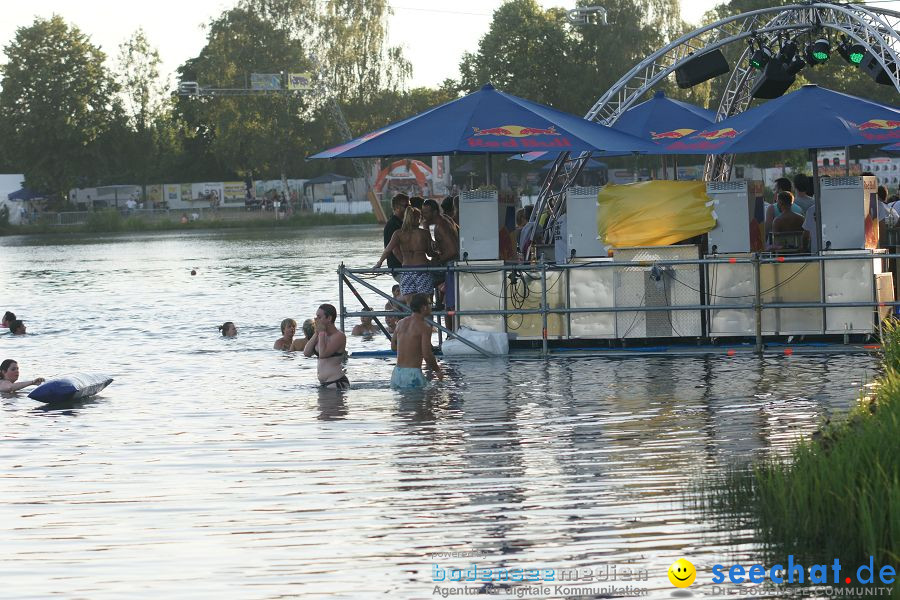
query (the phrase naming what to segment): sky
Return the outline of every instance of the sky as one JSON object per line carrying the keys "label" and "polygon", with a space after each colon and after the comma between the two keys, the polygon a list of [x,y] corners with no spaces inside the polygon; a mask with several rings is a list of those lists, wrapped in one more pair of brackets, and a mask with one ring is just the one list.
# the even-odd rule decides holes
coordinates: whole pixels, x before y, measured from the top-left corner
{"label": "sky", "polygon": [[[29,26],[36,16],[49,17],[55,13],[81,29],[113,59],[118,53],[118,46],[139,27],[143,27],[151,43],[159,50],[163,63],[162,73],[174,75],[176,68],[186,60],[197,55],[205,44],[205,24],[235,4],[237,0],[155,0],[151,2],[122,2],[118,0],[0,0],[0,48],[4,48],[14,39],[16,28]],[[492,12],[502,4],[502,0],[393,0],[391,4],[394,10],[389,29],[390,44],[404,46],[406,56],[412,63],[414,71],[409,85],[435,87],[445,79],[458,77],[458,66],[463,52],[476,50],[479,40],[489,29]],[[709,0],[681,0],[683,17],[690,22],[699,22],[701,16],[713,3]],[[537,0],[545,7],[575,8],[576,0]],[[6,62],[5,54],[0,53],[0,62]]]}
{"label": "sky", "polygon": [[[205,44],[205,24],[235,4],[237,0],[154,0],[150,2],[123,2],[119,0],[0,0],[0,48],[4,48],[13,39],[17,28],[30,25],[36,16],[48,17],[56,13],[83,31],[113,59],[117,54],[119,45],[139,27],[143,27],[151,43],[159,50],[163,63],[163,73],[171,76],[172,86],[176,68],[186,60],[197,55]],[[458,66],[463,52],[477,50],[478,41],[489,29],[492,13],[504,0],[390,0],[394,12],[389,25],[390,44],[402,46],[414,69],[410,87],[436,87],[446,78],[458,78]],[[691,23],[699,23],[704,12],[715,4],[715,0],[681,0],[683,19]],[[554,6],[570,9],[575,7],[575,0],[537,0],[546,8]],[[900,1],[879,1],[877,6],[900,10]],[[0,63],[7,60],[0,49]]]}

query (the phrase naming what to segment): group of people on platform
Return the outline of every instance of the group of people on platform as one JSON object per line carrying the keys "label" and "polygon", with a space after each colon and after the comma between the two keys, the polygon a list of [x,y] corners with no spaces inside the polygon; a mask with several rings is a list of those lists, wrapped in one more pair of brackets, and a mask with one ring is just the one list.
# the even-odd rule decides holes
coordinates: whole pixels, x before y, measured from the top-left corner
{"label": "group of people on platform", "polygon": [[[459,259],[458,197],[447,196],[439,206],[436,200],[397,194],[392,198],[392,214],[386,223],[383,231],[384,251],[374,266],[379,269],[386,261],[389,269],[420,267],[450,267]],[[400,300],[408,305],[414,294],[423,294],[429,297],[437,297],[438,305],[448,310],[455,308],[455,291],[452,277],[447,277],[447,272],[438,270],[403,271],[394,275],[400,286]],[[452,324],[448,317],[448,326]]]}
{"label": "group of people on platform", "polygon": [[[807,250],[814,254],[818,252],[818,242],[816,234],[816,216],[813,179],[805,174],[797,174],[792,181],[785,177],[776,179],[774,183],[775,202],[767,206],[765,217],[765,228],[768,250]],[[900,195],[888,196],[888,189],[881,184],[877,189],[878,205],[877,220],[892,228],[900,223]],[[862,176],[872,176],[872,173],[866,172]]]}

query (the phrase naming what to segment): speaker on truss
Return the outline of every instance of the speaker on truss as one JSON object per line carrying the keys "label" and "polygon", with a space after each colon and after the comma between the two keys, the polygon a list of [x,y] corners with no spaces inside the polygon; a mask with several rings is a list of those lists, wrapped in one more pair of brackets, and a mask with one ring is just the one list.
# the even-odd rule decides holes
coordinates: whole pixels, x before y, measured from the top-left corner
{"label": "speaker on truss", "polygon": [[[892,81],[888,73],[881,64],[876,56],[867,51],[865,55],[858,67],[874,79],[877,83],[885,85],[892,85]],[[888,67],[896,71],[896,65],[890,63]]]}
{"label": "speaker on truss", "polygon": [[730,65],[720,50],[716,49],[693,57],[675,70],[676,81],[679,88],[686,89],[730,71]]}
{"label": "speaker on truss", "polygon": [[784,64],[779,60],[772,60],[767,63],[765,68],[761,71],[753,85],[751,92],[751,98],[772,99],[777,98],[783,95],[790,87],[794,82],[796,78],[794,74],[788,72],[785,68]]}

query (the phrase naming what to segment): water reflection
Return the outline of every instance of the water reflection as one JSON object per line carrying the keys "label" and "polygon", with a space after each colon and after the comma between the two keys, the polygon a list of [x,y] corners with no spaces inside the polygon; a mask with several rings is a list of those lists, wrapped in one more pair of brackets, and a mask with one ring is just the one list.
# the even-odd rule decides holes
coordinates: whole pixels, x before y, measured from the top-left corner
{"label": "water reflection", "polygon": [[[849,405],[874,373],[875,359],[865,356],[579,358],[546,360],[442,359],[447,378],[419,392],[397,393],[388,387],[393,362],[379,358],[348,359],[349,392],[318,388],[314,360],[270,349],[285,316],[301,322],[323,302],[336,303],[336,255],[350,265],[370,265],[381,250],[379,228],[51,238],[0,238],[0,271],[23,273],[7,303],[37,335],[0,339],[9,354],[42,376],[96,368],[117,378],[102,398],[63,408],[37,406],[24,396],[2,399],[0,547],[9,566],[4,582],[21,597],[47,597],[61,592],[70,597],[179,597],[188,585],[196,597],[432,597],[432,565],[489,567],[593,568],[610,563],[648,569],[652,597],[673,595],[664,571],[683,554],[702,570],[727,558],[755,557],[760,549],[746,531],[732,538],[681,502],[692,476],[715,473],[736,460],[786,452],[798,437],[814,430],[822,417]],[[377,337],[348,339],[349,351],[385,349],[388,343]],[[235,320],[240,335],[224,341],[214,328],[226,320]],[[432,553],[474,551],[473,557],[433,558]],[[707,583],[692,585],[696,595],[709,591]],[[361,290],[372,307],[384,303]],[[374,283],[389,291],[392,279]]]}
{"label": "water reflection", "polygon": [[330,388],[325,388],[319,387],[318,392],[318,419],[324,421],[335,421],[342,420],[348,416],[348,410],[346,401],[348,392]]}

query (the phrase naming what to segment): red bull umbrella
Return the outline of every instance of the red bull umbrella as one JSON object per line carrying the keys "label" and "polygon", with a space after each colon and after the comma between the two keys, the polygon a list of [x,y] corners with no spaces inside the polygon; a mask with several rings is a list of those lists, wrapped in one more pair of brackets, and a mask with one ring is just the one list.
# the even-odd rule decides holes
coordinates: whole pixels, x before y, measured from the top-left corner
{"label": "red bull umbrella", "polygon": [[311,156],[310,159],[460,154],[519,153],[533,151],[569,152],[600,151],[635,153],[651,151],[655,145],[636,137],[579,117],[496,90],[488,84],[478,91]]}
{"label": "red bull umbrella", "polygon": [[881,145],[900,140],[900,112],[897,108],[812,85],[806,85],[796,91],[719,122],[706,129],[683,137],[665,147],[666,153],[691,154],[729,154],[798,149],[826,148],[859,145]]}
{"label": "red bull umbrella", "polygon": [[[664,146],[689,135],[706,129],[715,122],[715,112],[684,102],[667,97],[663,91],[657,91],[652,98],[625,111],[611,127],[616,130],[653,142],[658,145]],[[547,152],[531,152],[512,158],[529,162],[540,158],[548,158],[554,154]],[[594,156],[619,156],[627,153],[606,151],[594,153]]]}

